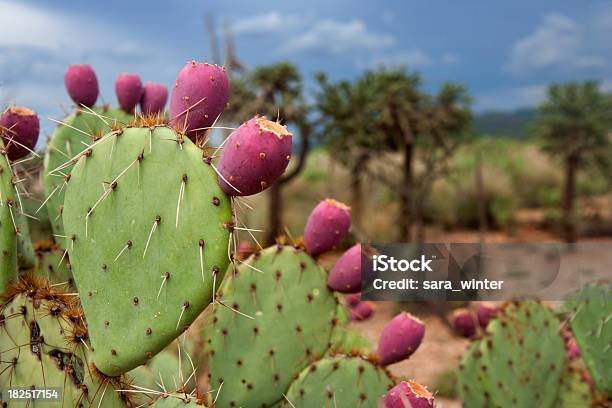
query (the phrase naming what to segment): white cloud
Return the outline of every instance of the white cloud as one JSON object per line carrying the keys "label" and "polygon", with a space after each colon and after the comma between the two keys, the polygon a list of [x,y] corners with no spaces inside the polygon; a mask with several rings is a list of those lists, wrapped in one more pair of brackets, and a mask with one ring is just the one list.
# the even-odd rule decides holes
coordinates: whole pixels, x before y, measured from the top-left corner
{"label": "white cloud", "polygon": [[507,68],[515,72],[520,72],[532,69],[546,68],[557,65],[579,68],[590,68],[605,65],[605,60],[601,57],[583,53],[584,42],[582,28],[577,22],[566,16],[556,13],[547,14],[542,23],[529,35],[519,40],[514,44]]}
{"label": "white cloud", "polygon": [[269,12],[260,14],[249,17],[245,17],[237,20],[231,24],[232,31],[236,34],[242,34],[265,33],[286,31],[288,27],[294,28],[302,25],[304,21],[303,18],[293,15],[284,15],[276,11],[271,11]]}
{"label": "white cloud", "polygon": [[532,107],[538,105],[546,99],[547,93],[547,85],[541,84],[524,86],[513,88],[506,88],[478,95],[476,95],[474,106],[476,110],[511,110],[524,107]]}
{"label": "white cloud", "polygon": [[446,53],[441,57],[440,62],[445,65],[455,65],[461,62],[461,60],[459,56],[455,54],[451,53]]}
{"label": "white cloud", "polygon": [[405,50],[390,54],[378,56],[367,63],[357,65],[366,68],[375,68],[381,66],[392,68],[397,67],[420,68],[432,65],[434,62],[433,58],[423,51],[419,49],[415,49],[413,50]]}
{"label": "white cloud", "polygon": [[389,48],[395,44],[395,39],[392,35],[376,33],[369,31],[363,21],[359,20],[353,20],[349,22],[343,22],[332,20],[323,20],[317,22],[308,30],[288,40],[281,46],[281,50],[286,53],[304,51],[315,51],[324,52],[332,54],[338,54],[361,49],[372,50]]}

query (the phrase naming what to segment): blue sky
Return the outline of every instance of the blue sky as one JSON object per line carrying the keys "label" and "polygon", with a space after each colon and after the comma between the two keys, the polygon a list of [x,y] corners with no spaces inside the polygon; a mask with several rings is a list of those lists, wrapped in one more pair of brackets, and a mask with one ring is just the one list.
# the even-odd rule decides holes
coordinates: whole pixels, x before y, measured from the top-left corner
{"label": "blue sky", "polygon": [[[177,72],[188,59],[212,59],[203,21],[207,14],[213,15],[220,33],[225,20],[233,31],[239,58],[251,67],[287,59],[298,64],[309,86],[316,71],[324,71],[333,79],[354,78],[366,69],[384,65],[403,65],[422,73],[425,87],[433,91],[446,79],[464,83],[475,98],[474,107],[478,110],[503,110],[535,105],[544,98],[546,85],[551,82],[581,79],[599,79],[606,89],[612,90],[612,48],[609,44],[612,37],[612,1],[521,0],[505,1],[463,0],[393,0],[365,1],[311,0],[307,2],[266,0],[260,1],[120,1],[89,2],[0,0],[0,103],[16,102],[37,109],[42,116],[58,118],[71,106],[63,87],[63,73],[69,63],[88,62],[97,70],[104,101],[116,103],[113,88],[114,79],[121,72],[138,72],[143,79],[171,84]],[[53,129],[53,123],[46,121],[44,129]]]}

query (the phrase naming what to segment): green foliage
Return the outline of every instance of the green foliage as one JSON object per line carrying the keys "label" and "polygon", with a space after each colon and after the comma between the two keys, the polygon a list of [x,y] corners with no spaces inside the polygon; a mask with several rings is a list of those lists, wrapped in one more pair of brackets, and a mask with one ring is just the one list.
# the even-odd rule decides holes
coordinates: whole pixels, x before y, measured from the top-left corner
{"label": "green foliage", "polygon": [[571,310],[570,325],[574,336],[581,352],[584,361],[598,389],[609,396],[612,395],[612,307],[611,289],[609,285],[603,284],[591,284],[586,286],[566,302],[565,306]]}
{"label": "green foliage", "polygon": [[[12,181],[12,171],[9,163],[6,154],[0,154],[0,259],[0,294],[3,293],[9,281],[15,278],[17,273],[17,239],[15,219],[17,215],[17,203],[16,196]],[[0,151],[4,151],[4,145],[0,139]]]}
{"label": "green foliage", "polygon": [[59,388],[61,400],[58,406],[72,407],[81,406],[125,407],[126,405],[114,388],[122,389],[121,379],[108,379],[96,373],[88,364],[90,356],[86,347],[86,329],[78,324],[82,316],[62,295],[42,295],[42,292],[49,292],[48,288],[42,290],[41,294],[35,291],[41,287],[29,286],[27,295],[18,292],[0,308],[0,313],[5,319],[0,330],[0,389],[37,387]]}
{"label": "green foliage", "polygon": [[[63,124],[59,124],[49,140],[45,153],[43,174],[42,178],[45,194],[48,199],[46,204],[53,233],[60,236],[64,235],[64,231],[61,216],[63,208],[66,178],[71,173],[73,165],[68,162],[92,144],[94,140],[111,131],[111,126],[115,127],[122,124],[128,124],[134,117],[120,109],[109,108],[105,106],[94,108],[90,111],[86,108],[71,114],[63,120]],[[58,239],[58,243],[62,244],[64,240]],[[62,171],[54,171],[60,167]]]}
{"label": "green foliage", "polygon": [[312,364],[300,373],[287,392],[283,407],[297,406],[304,407],[377,407],[382,396],[394,385],[394,381],[386,370],[361,357],[352,357],[344,355],[340,355],[332,357],[326,357]]}
{"label": "green foliage", "polygon": [[69,253],[75,279],[88,320],[95,364],[106,375],[116,375],[128,371],[145,362],[183,332],[212,300],[214,280],[220,281],[228,263],[229,230],[232,224],[231,202],[218,186],[216,174],[196,145],[164,126],[130,127],[107,134],[91,149],[91,154],[83,154],[73,169],[66,191],[63,219]]}
{"label": "green foliage", "polygon": [[559,391],[560,380],[565,368],[565,348],[559,332],[559,322],[554,314],[547,307],[531,300],[518,304],[508,304],[502,311],[499,317],[489,323],[486,335],[481,339],[475,341],[462,359],[459,376],[459,395],[466,406],[473,407],[554,407]]}
{"label": "green foliage", "polygon": [[69,287],[74,287],[74,284],[70,264],[67,255],[64,254],[64,251],[58,248],[52,247],[51,248],[39,249],[36,252],[36,259],[35,266],[32,271],[33,274],[46,279],[53,284],[62,283],[68,283]]}
{"label": "green foliage", "polygon": [[333,327],[338,324],[336,317],[337,300],[327,287],[327,273],[307,254],[301,250],[287,246],[274,246],[252,255],[234,271],[228,271],[228,277],[219,291],[221,304],[216,304],[213,311],[212,324],[204,329],[209,357],[210,383],[211,390],[217,390],[223,384],[217,402],[219,406],[270,406],[279,401],[297,374],[313,360],[323,355],[328,348]]}

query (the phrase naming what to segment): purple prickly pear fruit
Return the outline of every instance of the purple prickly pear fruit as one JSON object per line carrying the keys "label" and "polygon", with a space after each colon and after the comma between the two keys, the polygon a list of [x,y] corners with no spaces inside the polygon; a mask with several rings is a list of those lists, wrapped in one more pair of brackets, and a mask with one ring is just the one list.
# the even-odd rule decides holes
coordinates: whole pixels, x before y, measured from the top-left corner
{"label": "purple prickly pear fruit", "polygon": [[91,66],[87,64],[78,64],[76,65],[70,65],[67,70],[64,77],[64,82],[68,93],[74,102],[78,105],[83,105],[89,107],[93,107],[98,97],[99,92],[98,81],[95,72]]}
{"label": "purple prickly pear fruit", "polygon": [[457,334],[463,337],[470,338],[474,337],[476,333],[477,329],[476,323],[474,318],[472,314],[468,309],[464,308],[460,308],[453,311],[451,318],[451,324]]}
{"label": "purple prickly pear fruit", "polygon": [[367,268],[371,265],[366,254],[362,249],[362,244],[356,244],[345,252],[338,260],[330,272],[328,279],[328,286],[334,290],[343,293],[356,293],[360,291],[361,285],[361,275],[362,265]]}
{"label": "purple prickly pear fruit", "polygon": [[361,321],[366,320],[372,316],[374,312],[373,305],[369,302],[365,301],[361,301],[350,309],[350,320],[357,321]]}
{"label": "purple prickly pear fruit", "polygon": [[238,256],[238,258],[243,260],[244,259],[248,258],[251,254],[255,252],[253,247],[249,242],[245,241],[241,241],[238,246],[237,252]]}
{"label": "purple prickly pear fruit", "polygon": [[243,124],[232,133],[225,142],[218,166],[220,187],[230,196],[246,196],[258,193],[270,186],[283,174],[290,160],[292,143],[292,134],[287,131],[286,127],[276,122],[270,121],[266,118],[256,116]]}
{"label": "purple prickly pear fruit", "polygon": [[434,397],[431,392],[428,391],[426,387],[412,380],[403,381],[391,389],[383,398],[383,408],[434,408]]}
{"label": "purple prickly pear fruit", "polygon": [[361,301],[361,296],[360,292],[356,293],[348,294],[345,297],[346,302],[349,307],[353,308],[358,305]]}
{"label": "purple prickly pear fruit", "polygon": [[168,97],[168,91],[165,85],[152,82],[148,82],[143,89],[142,96],[140,102],[140,107],[143,114],[150,115],[154,115],[162,113],[165,107]]}
{"label": "purple prickly pear fruit", "polygon": [[170,99],[169,112],[172,126],[178,131],[186,134],[191,140],[195,141],[206,133],[207,128],[211,126],[223,111],[228,103],[230,88],[229,79],[224,67],[191,61],[179,72]]}
{"label": "purple prickly pear fruit", "polygon": [[491,319],[495,317],[499,311],[499,308],[493,304],[485,302],[479,302],[477,306],[476,314],[477,318],[479,324],[482,329],[486,329],[487,326]]}
{"label": "purple prickly pear fruit", "polygon": [[581,353],[579,348],[574,338],[572,337],[566,341],[566,354],[569,359],[574,360],[580,357]]}
{"label": "purple prickly pear fruit", "polygon": [[314,208],[307,221],[304,234],[304,244],[308,252],[313,256],[326,252],[335,248],[341,243],[347,234],[351,223],[350,212],[350,207],[338,201],[331,199],[327,199],[322,201]]}
{"label": "purple prickly pear fruit", "polygon": [[139,76],[134,74],[121,73],[115,83],[115,89],[119,105],[124,112],[132,113],[135,107],[141,99],[143,91],[142,83]]}
{"label": "purple prickly pear fruit", "polygon": [[28,108],[17,106],[11,106],[4,111],[0,117],[0,134],[7,152],[8,157],[12,162],[25,156],[33,150],[38,140],[40,127],[39,119],[36,113]]}
{"label": "purple prickly pear fruit", "polygon": [[417,318],[406,312],[402,312],[392,319],[385,327],[382,332],[378,345],[378,356],[379,362],[383,365],[387,365],[399,362],[407,358],[413,354],[420,345],[425,333],[425,325]]}

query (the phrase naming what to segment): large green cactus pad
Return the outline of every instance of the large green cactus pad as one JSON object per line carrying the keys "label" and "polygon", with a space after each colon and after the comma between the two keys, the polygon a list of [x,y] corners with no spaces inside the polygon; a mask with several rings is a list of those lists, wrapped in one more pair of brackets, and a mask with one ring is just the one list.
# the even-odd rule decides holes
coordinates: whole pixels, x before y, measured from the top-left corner
{"label": "large green cactus pad", "polygon": [[464,356],[460,369],[459,384],[459,392],[463,401],[470,407],[538,407],[545,408],[554,406],[558,394],[560,379],[565,366],[565,351],[563,341],[559,333],[559,321],[545,305],[530,301],[519,304],[508,304],[497,319],[493,320],[487,328],[488,334],[476,342]]}
{"label": "large green cactus pad", "polygon": [[[63,165],[92,144],[92,139],[103,135],[111,131],[111,126],[130,123],[134,116],[119,109],[104,107],[95,107],[91,111],[85,108],[70,115],[63,120],[63,124],[59,124],[49,140],[47,146],[44,159],[44,171],[42,179],[45,193],[49,198],[46,204],[52,229],[55,235],[64,235],[61,215],[64,203],[65,176],[69,175],[72,169],[72,165]],[[58,243],[63,244],[64,240],[58,239]],[[55,170],[61,167],[59,171]]]}
{"label": "large green cactus pad", "polygon": [[[223,384],[217,400],[219,407],[268,407],[279,401],[294,377],[313,360],[323,355],[329,346],[332,329],[337,323],[335,315],[337,303],[335,298],[326,285],[326,273],[305,251],[288,246],[273,246],[249,257],[224,283],[220,291],[220,304],[215,305],[212,319],[212,327],[205,327],[209,357],[210,385],[215,391]],[[212,392],[211,399],[216,395]]]}
{"label": "large green cactus pad", "polygon": [[68,247],[73,273],[88,321],[95,365],[107,375],[117,375],[141,365],[175,339],[202,311],[212,299],[214,273],[220,281],[228,263],[229,231],[232,227],[231,202],[218,186],[216,173],[203,157],[201,149],[166,126],[130,127],[107,134],[75,164],[66,192],[63,216],[65,232],[69,238]]}
{"label": "large green cactus pad", "polygon": [[9,281],[16,277],[17,269],[17,239],[16,228],[17,202],[12,181],[12,171],[5,153],[2,141],[0,139],[0,294],[3,293]]}
{"label": "large green cactus pad", "polygon": [[570,322],[571,328],[586,365],[598,389],[612,397],[612,292],[609,284],[588,284],[570,300],[566,304],[572,311]]}
{"label": "large green cactus pad", "polygon": [[62,401],[48,406],[77,407],[125,407],[127,403],[115,389],[123,389],[123,382],[119,379],[109,379],[94,372],[88,361],[86,330],[81,325],[81,314],[70,297],[54,293],[46,284],[28,278],[20,282],[20,291],[13,294],[10,301],[0,306],[0,388],[59,388]]}
{"label": "large green cactus pad", "polygon": [[384,369],[361,357],[350,357],[342,355],[321,359],[302,371],[299,376],[292,384],[286,394],[286,398],[283,404],[284,407],[308,407],[324,407],[351,408],[355,407],[372,408],[377,408],[382,397],[395,383]]}
{"label": "large green cactus pad", "polygon": [[593,400],[590,388],[587,382],[582,377],[581,373],[573,368],[567,367],[562,377],[559,392],[555,406],[555,408],[572,408],[591,407]]}

